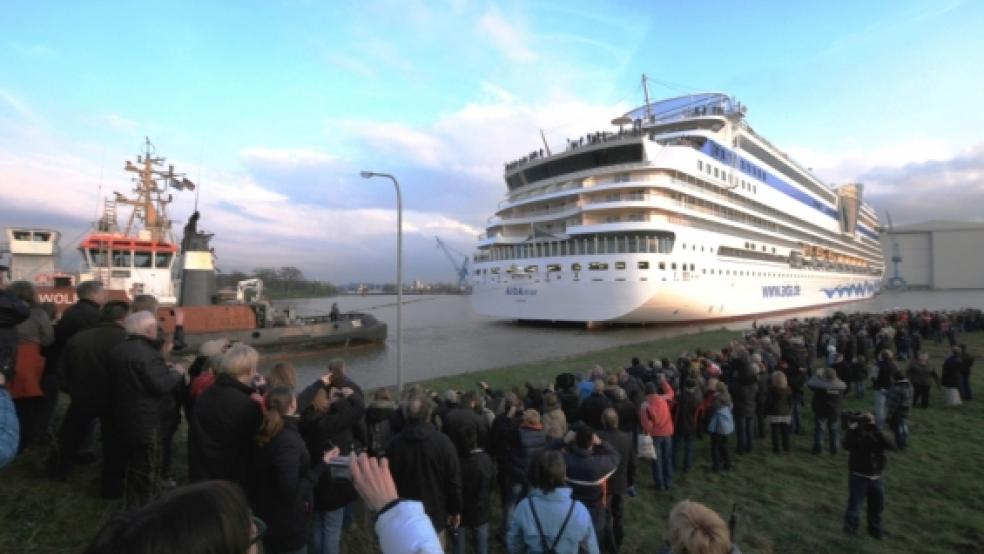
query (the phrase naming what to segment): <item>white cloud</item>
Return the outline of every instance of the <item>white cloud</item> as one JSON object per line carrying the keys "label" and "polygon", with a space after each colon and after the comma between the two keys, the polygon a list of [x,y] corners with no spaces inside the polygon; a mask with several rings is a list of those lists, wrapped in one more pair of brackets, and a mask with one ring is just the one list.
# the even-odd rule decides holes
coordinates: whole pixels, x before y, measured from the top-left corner
{"label": "white cloud", "polygon": [[248,164],[261,164],[282,167],[315,166],[327,164],[335,161],[338,157],[310,148],[299,148],[293,149],[271,148],[255,146],[243,148],[240,152],[240,157]]}
{"label": "white cloud", "polygon": [[101,121],[113,129],[129,131],[137,128],[141,125],[136,121],[114,113],[103,114]]}
{"label": "white cloud", "polygon": [[13,112],[23,118],[28,119],[33,119],[34,115],[30,105],[12,92],[4,88],[0,88],[0,103],[4,104]]}
{"label": "white cloud", "polygon": [[481,17],[478,22],[478,29],[481,35],[489,41],[491,45],[500,51],[511,60],[519,62],[528,62],[536,60],[537,56],[528,45],[528,37],[517,23],[508,20],[496,6],[490,6]]}

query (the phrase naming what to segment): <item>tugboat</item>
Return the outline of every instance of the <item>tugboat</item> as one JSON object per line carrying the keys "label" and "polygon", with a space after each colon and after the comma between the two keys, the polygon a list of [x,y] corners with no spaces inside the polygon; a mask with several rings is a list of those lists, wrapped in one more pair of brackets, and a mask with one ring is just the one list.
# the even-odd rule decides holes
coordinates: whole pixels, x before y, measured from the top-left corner
{"label": "tugboat", "polygon": [[[85,268],[77,277],[54,269],[57,248],[58,232],[41,229],[7,229],[11,259],[11,276],[34,280],[42,301],[53,301],[62,309],[76,301],[72,287],[77,281],[96,280],[103,282],[113,299],[130,299],[141,294],[153,294],[161,304],[158,314],[163,330],[174,331],[176,307],[183,311],[186,347],[179,353],[196,351],[203,342],[216,338],[224,338],[264,349],[308,350],[326,347],[386,341],[387,325],[369,314],[352,312],[300,317],[291,306],[279,310],[262,297],[263,283],[258,278],[240,282],[234,301],[225,301],[216,290],[216,271],[210,242],[214,235],[198,230],[200,214],[196,209],[185,225],[181,244],[175,242],[166,209],[173,200],[172,191],[194,190],[195,184],[171,165],[164,169],[165,158],[158,156],[148,138],[143,153],[133,162],[127,160],[124,169],[135,174],[133,196],[128,197],[114,191],[114,198],[105,200],[102,215],[93,228],[80,242],[79,249]],[[118,206],[132,206],[125,228],[120,228],[117,217]]]}

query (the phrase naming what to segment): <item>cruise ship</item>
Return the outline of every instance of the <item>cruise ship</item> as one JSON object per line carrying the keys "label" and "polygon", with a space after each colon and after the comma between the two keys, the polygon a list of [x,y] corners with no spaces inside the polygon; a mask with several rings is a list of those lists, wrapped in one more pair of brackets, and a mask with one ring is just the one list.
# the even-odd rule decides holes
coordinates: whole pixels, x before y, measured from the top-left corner
{"label": "cruise ship", "polygon": [[646,104],[612,121],[613,128],[568,140],[564,152],[551,152],[548,145],[504,166],[507,192],[479,239],[471,277],[473,306],[479,314],[515,320],[603,323],[666,323],[732,319],[789,312],[864,299],[878,293],[885,269],[879,238],[879,223],[875,210],[863,200],[863,185],[855,182],[832,188],[756,132],[746,121],[747,107],[724,93],[699,93],[652,102]]}

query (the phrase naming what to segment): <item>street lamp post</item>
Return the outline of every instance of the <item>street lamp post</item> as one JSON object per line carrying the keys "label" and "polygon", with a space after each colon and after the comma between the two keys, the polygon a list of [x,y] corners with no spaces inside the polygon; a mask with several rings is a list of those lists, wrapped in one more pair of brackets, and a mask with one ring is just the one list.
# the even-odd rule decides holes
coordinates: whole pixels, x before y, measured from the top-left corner
{"label": "street lamp post", "polygon": [[368,179],[375,177],[389,178],[394,184],[397,200],[397,313],[396,317],[397,335],[397,391],[398,399],[402,394],[402,368],[403,364],[402,351],[403,339],[402,316],[403,295],[402,234],[402,200],[401,191],[397,179],[390,174],[367,171],[360,171],[361,177]]}

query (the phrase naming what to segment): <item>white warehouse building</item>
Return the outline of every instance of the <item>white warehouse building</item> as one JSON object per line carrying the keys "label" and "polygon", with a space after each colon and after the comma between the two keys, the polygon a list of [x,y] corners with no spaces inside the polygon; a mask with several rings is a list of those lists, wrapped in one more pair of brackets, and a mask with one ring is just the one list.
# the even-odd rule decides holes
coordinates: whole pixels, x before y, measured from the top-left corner
{"label": "white warehouse building", "polygon": [[917,224],[897,226],[891,231],[886,230],[882,235],[882,247],[884,251],[886,266],[885,278],[886,282],[894,276],[895,265],[892,261],[893,244],[897,242],[902,260],[898,265],[899,274],[910,288],[955,289],[984,289],[984,222],[964,222],[935,220]]}

